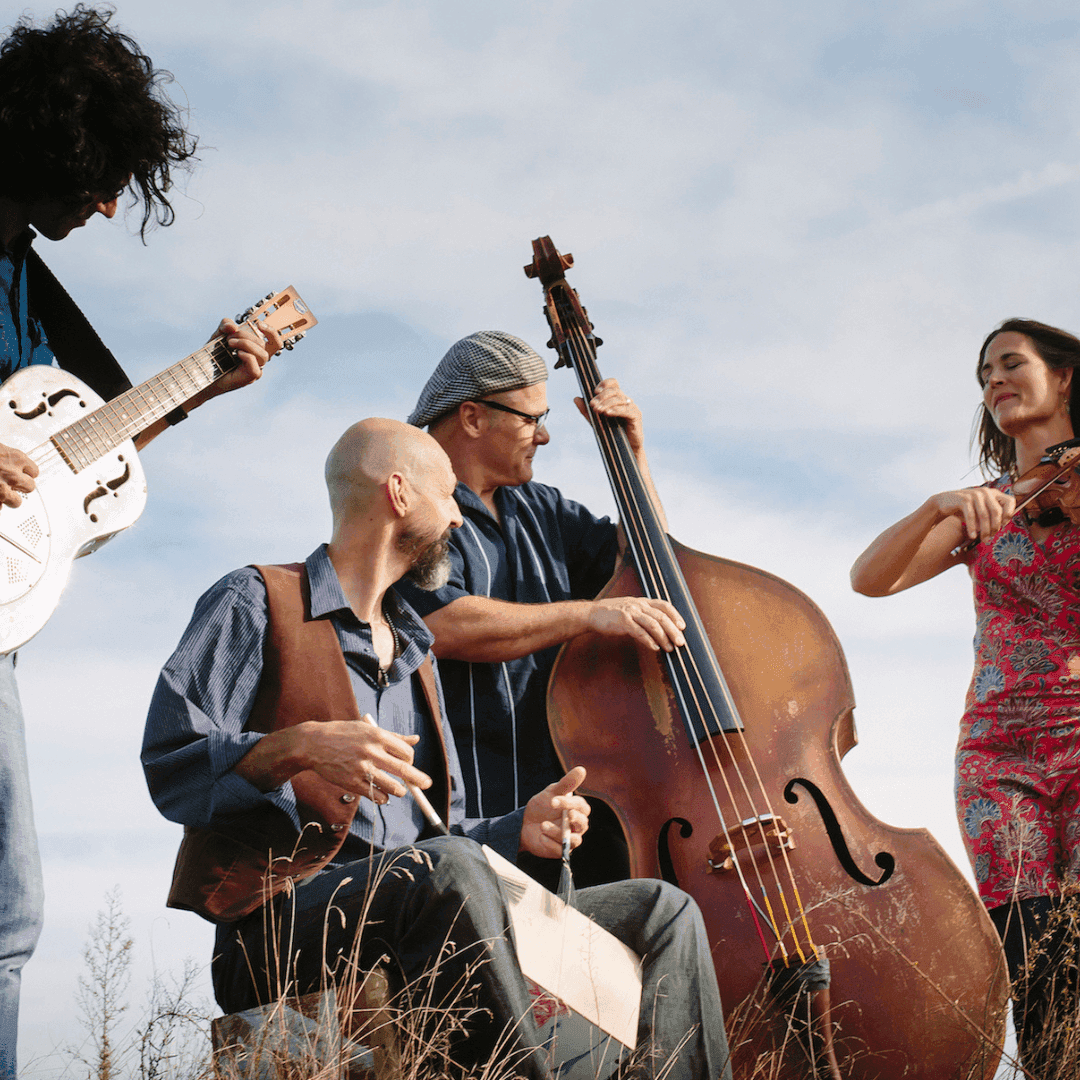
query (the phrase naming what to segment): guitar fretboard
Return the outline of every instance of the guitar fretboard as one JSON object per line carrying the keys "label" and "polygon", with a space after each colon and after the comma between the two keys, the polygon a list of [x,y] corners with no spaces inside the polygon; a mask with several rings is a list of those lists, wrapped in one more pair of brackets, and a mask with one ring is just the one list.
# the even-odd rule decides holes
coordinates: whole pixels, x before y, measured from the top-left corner
{"label": "guitar fretboard", "polygon": [[236,366],[236,361],[221,339],[209,344],[143,383],[129,390],[53,435],[51,441],[74,473],[78,473],[127,440],[135,436],[207,387]]}

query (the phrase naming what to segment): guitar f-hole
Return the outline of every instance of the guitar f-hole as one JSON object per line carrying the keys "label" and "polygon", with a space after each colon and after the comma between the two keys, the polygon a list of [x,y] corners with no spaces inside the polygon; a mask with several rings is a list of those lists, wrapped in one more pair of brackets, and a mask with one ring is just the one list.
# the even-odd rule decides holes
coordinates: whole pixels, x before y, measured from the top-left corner
{"label": "guitar f-hole", "polygon": [[[54,408],[60,401],[69,396],[79,397],[78,392],[68,387],[49,395],[33,409],[23,412],[18,411],[17,401],[9,400],[9,406],[17,417],[23,420],[31,420]],[[80,400],[80,405],[85,408],[86,400]]]}
{"label": "guitar f-hole", "polygon": [[25,412],[19,412],[16,401],[12,400],[8,403],[14,412],[15,416],[23,420],[29,420],[41,415],[46,411],[47,407],[46,402],[42,401],[32,410]]}
{"label": "guitar f-hole", "polygon": [[84,498],[84,513],[88,514],[91,521],[95,523],[98,521],[97,515],[89,512],[89,505],[96,499],[104,496],[108,494],[108,490],[103,486],[99,486]]}
{"label": "guitar f-hole", "polygon": [[[78,393],[72,389],[64,389],[54,393],[48,397],[47,401],[50,408],[55,407],[57,403],[68,396],[79,397]],[[79,402],[85,407],[86,402]]]}
{"label": "guitar f-hole", "polygon": [[[97,515],[88,510],[93,501],[110,493],[116,496],[119,488],[125,484],[131,477],[131,464],[125,462],[125,469],[120,475],[97,486],[84,500],[84,511],[95,524],[98,520]],[[118,455],[118,460],[124,462],[123,455]]]}
{"label": "guitar f-hole", "polygon": [[[119,487],[120,487],[130,479],[131,473],[130,465],[127,464],[122,474],[118,477],[106,482],[107,489],[113,490],[114,495]],[[119,460],[123,461],[122,455]]]}

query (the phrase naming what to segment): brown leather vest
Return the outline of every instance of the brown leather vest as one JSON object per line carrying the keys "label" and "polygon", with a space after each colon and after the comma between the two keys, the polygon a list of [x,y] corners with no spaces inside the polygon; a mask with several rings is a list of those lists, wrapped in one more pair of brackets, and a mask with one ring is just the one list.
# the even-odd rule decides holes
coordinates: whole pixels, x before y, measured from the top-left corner
{"label": "brown leather vest", "polygon": [[[267,803],[225,827],[185,828],[167,905],[196,912],[212,922],[231,922],[253,911],[292,882],[312,875],[324,868],[342,846],[358,807],[357,797],[307,769],[291,778],[302,829],[299,835],[287,813]],[[261,680],[245,730],[272,732],[307,720],[361,720],[344,659],[331,621],[311,618],[309,587],[303,563],[284,566],[256,566],[267,587],[269,622]],[[417,671],[439,743],[443,767],[428,795],[447,822],[449,818],[450,786],[445,739],[438,709],[438,697],[430,656]]]}

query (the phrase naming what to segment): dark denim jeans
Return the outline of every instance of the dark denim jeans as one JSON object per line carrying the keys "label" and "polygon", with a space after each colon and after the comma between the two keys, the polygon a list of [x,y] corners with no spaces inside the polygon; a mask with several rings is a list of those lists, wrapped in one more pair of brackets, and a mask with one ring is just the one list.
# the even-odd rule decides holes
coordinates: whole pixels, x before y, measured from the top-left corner
{"label": "dark denim jeans", "polygon": [[16,1048],[21,969],[32,953],[41,931],[44,900],[41,867],[32,811],[22,712],[15,677],[13,656],[0,657],[0,1080],[12,1080],[16,1075]]}
{"label": "dark denim jeans", "polygon": [[[432,840],[325,872],[296,889],[294,897],[275,901],[276,941],[268,940],[263,910],[219,930],[213,973],[217,1001],[227,1013],[241,1010],[276,997],[277,976],[266,956],[290,956],[295,992],[306,993],[320,988],[324,951],[330,968],[352,949],[362,913],[365,921],[357,959],[368,968],[386,954],[399,987],[414,984],[441,957],[427,992],[435,1005],[455,999],[465,975],[476,987],[477,1001],[490,1015],[477,1015],[451,1053],[455,1063],[466,1068],[486,1062],[501,1040],[521,1054],[521,1071],[540,1080],[551,1076],[531,1016],[529,995],[517,962],[505,901],[498,880],[477,844],[455,836]],[[657,1054],[657,1073],[681,1045],[665,1075],[673,1080],[730,1080],[731,1073],[715,974],[700,914],[691,897],[660,881],[634,880],[580,890],[576,906],[644,957],[639,1045],[651,1040]],[[374,891],[367,886],[379,863],[394,868],[383,873]],[[452,953],[443,948],[448,939],[456,944]],[[252,985],[252,967],[260,985]]]}

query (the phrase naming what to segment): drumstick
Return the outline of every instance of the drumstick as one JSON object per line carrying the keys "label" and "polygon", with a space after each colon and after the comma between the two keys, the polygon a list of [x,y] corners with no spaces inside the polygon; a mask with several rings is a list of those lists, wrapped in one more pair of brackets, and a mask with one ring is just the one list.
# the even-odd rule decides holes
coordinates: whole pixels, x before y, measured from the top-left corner
{"label": "drumstick", "polygon": [[[443,835],[450,835],[447,827],[422,790],[399,777],[406,788],[429,823]],[[362,720],[368,722],[373,726],[378,727],[377,723],[370,714],[364,714]]]}

